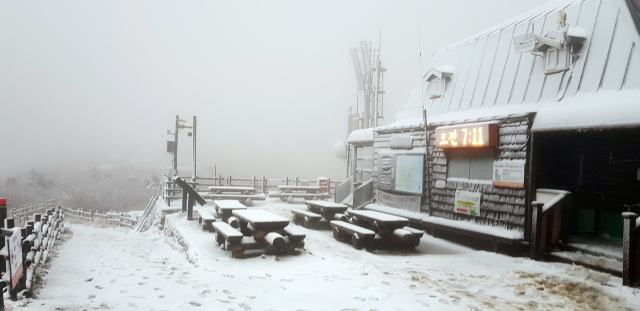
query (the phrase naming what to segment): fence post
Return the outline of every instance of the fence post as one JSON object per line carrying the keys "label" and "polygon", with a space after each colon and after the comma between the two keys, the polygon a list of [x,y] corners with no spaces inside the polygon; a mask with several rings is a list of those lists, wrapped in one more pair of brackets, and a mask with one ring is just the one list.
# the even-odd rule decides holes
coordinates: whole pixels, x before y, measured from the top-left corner
{"label": "fence post", "polygon": [[536,260],[538,259],[540,250],[540,245],[542,232],[542,210],[544,203],[535,201],[530,204],[532,205],[531,230],[530,258]]}
{"label": "fence post", "polygon": [[266,180],[265,176],[262,176],[262,193],[265,194],[266,192]]}
{"label": "fence post", "polygon": [[90,212],[90,219],[92,222],[94,217],[93,216],[94,213],[93,210],[88,211]]}
{"label": "fence post", "polygon": [[256,188],[256,179],[255,174],[252,178],[252,188]]}
{"label": "fence post", "polygon": [[295,186],[299,186],[299,179],[297,176],[295,179]]}
{"label": "fence post", "polygon": [[638,266],[638,255],[635,248],[637,242],[635,240],[633,234],[633,230],[636,226],[636,220],[639,216],[637,214],[630,212],[622,212],[623,222],[623,286],[632,286],[637,280],[636,270]]}
{"label": "fence post", "polygon": [[288,186],[289,180],[289,178],[287,177],[285,177],[285,186]]}

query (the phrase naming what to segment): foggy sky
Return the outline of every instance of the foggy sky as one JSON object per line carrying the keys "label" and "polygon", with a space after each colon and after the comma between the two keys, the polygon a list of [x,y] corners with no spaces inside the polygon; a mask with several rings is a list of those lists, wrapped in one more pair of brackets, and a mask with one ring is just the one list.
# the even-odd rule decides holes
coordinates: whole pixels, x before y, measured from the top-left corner
{"label": "foggy sky", "polygon": [[[219,173],[241,176],[265,175],[269,178],[328,176],[335,180],[344,180],[344,162],[333,155],[332,146],[337,140],[346,139],[347,108],[356,104],[356,84],[348,50],[363,40],[371,41],[377,46],[382,28],[381,59],[385,68],[385,103],[388,123],[393,117],[419,74],[417,11],[420,17],[420,38],[424,64],[432,52],[542,4],[547,0],[429,0],[421,1],[59,1],[38,2],[0,1],[0,178],[34,168],[73,165],[83,169],[104,163],[122,161],[152,161],[170,166],[170,155],[166,153],[167,129],[173,130],[176,114],[190,122],[193,115],[198,117],[198,175],[206,175],[215,164]],[[191,141],[184,130],[179,145],[180,165],[191,165]]]}

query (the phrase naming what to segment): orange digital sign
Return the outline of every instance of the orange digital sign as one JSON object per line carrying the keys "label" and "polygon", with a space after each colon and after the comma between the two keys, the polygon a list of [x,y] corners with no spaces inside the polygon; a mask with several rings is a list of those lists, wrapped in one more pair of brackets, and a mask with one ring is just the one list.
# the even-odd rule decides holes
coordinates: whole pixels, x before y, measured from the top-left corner
{"label": "orange digital sign", "polygon": [[438,127],[435,131],[436,139],[436,146],[440,148],[463,148],[486,147],[497,146],[498,142],[498,123],[476,123],[474,124],[463,124],[459,125]]}

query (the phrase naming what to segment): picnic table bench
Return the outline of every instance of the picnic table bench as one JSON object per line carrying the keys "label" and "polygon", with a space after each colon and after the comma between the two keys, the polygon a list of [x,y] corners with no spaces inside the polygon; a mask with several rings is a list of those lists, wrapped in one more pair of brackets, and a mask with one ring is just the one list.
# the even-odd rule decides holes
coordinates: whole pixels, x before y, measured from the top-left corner
{"label": "picnic table bench", "polygon": [[231,215],[234,210],[246,210],[247,208],[246,206],[234,200],[213,200],[214,207],[222,220],[238,230],[239,226],[237,218]]}
{"label": "picnic table bench", "polygon": [[254,187],[232,186],[209,186],[208,188],[210,192],[214,194],[223,193],[234,193],[251,194],[255,194],[256,190]]}
{"label": "picnic table bench", "polygon": [[298,198],[302,198],[308,200],[326,199],[330,198],[330,193],[320,193],[322,187],[314,186],[286,186],[282,185],[278,187],[279,192],[270,193],[270,196],[280,197],[281,200],[287,202],[292,203],[294,199]]}
{"label": "picnic table bench", "polygon": [[[232,251],[232,257],[243,257],[245,250],[259,249],[268,251],[272,251],[279,254],[293,251],[297,248],[303,248],[306,235],[298,229],[289,226],[289,220],[283,217],[261,210],[234,209],[230,208],[231,215],[237,219],[239,229],[234,228],[229,224],[222,222],[217,222],[213,224],[214,229],[216,232],[216,241],[221,248]],[[219,204],[217,209],[222,210],[222,206],[230,203],[227,202]]]}
{"label": "picnic table bench", "polygon": [[[374,211],[364,210],[350,210],[347,212],[350,217],[350,223],[338,221],[332,221],[331,225],[334,229],[334,237],[338,240],[344,241],[348,235],[352,236],[352,245],[358,249],[364,247],[388,247],[407,246],[414,247],[418,245],[424,233],[420,230],[408,227],[409,219],[402,217]],[[371,238],[371,232],[375,234]]]}
{"label": "picnic table bench", "polygon": [[369,244],[369,242],[375,238],[376,234],[374,231],[349,223],[342,221],[334,220],[329,223],[333,228],[333,236],[336,240],[343,241],[347,240],[349,237],[353,247],[357,249],[361,249]]}
{"label": "picnic table bench", "polygon": [[228,193],[210,193],[206,196],[213,200],[236,200],[248,206],[252,205],[254,200],[266,200],[266,194],[258,194]]}
{"label": "picnic table bench", "polygon": [[308,210],[292,209],[291,211],[294,215],[294,223],[301,224],[306,227],[316,226],[323,217],[327,222],[333,220],[337,220],[348,221],[347,216],[341,213],[345,212],[348,208],[348,206],[342,204],[325,201],[315,200],[306,200],[305,202]]}
{"label": "picnic table bench", "polygon": [[202,229],[205,230],[213,230],[212,224],[216,221],[216,217],[212,213],[207,210],[203,208],[199,208],[201,209],[196,209],[196,211],[198,215],[198,223],[202,223]]}

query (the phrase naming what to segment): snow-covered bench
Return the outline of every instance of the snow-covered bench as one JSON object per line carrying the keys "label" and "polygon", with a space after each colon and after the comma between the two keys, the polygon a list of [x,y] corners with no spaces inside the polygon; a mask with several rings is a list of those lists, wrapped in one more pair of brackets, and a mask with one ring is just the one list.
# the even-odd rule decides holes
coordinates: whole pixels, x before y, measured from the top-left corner
{"label": "snow-covered bench", "polygon": [[437,235],[433,229],[452,233],[468,237],[481,239],[508,245],[518,245],[524,238],[524,234],[522,231],[493,226],[484,225],[467,221],[457,220],[452,220],[439,217],[427,217],[422,220],[424,228],[432,235]]}
{"label": "snow-covered bench", "polygon": [[203,230],[211,230],[213,229],[212,224],[216,221],[216,217],[208,211],[204,209],[197,209],[196,211],[198,215],[198,223],[201,223],[202,225]]}
{"label": "snow-covered bench", "polygon": [[239,231],[235,229],[228,224],[224,222],[216,222],[212,224],[216,234],[216,240],[219,246],[223,247],[223,248],[228,250],[229,244],[236,244],[241,242],[243,238],[243,234]]}
{"label": "snow-covered bench", "polygon": [[351,237],[351,243],[354,248],[358,249],[362,249],[368,241],[370,241],[374,239],[376,235],[374,231],[352,224],[342,221],[334,220],[329,223],[334,228],[333,233],[333,237],[337,240],[344,241]]}

